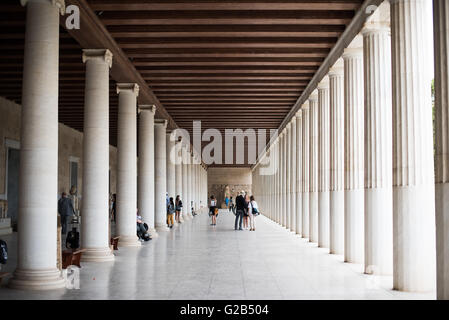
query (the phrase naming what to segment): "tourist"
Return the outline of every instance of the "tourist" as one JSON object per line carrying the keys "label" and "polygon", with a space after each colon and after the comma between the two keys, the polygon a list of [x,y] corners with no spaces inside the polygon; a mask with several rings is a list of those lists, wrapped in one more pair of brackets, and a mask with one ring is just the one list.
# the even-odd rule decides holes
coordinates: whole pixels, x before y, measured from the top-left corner
{"label": "tourist", "polygon": [[251,196],[250,199],[249,205],[248,205],[250,221],[250,231],[255,231],[255,217],[260,214],[259,211],[257,202],[255,200],[254,196]]}
{"label": "tourist", "polygon": [[72,201],[69,197],[68,199],[66,192],[62,192],[62,195],[58,202],[58,212],[61,216],[62,234],[66,234],[67,226],[67,217],[72,216],[76,213],[75,212],[73,206]]}
{"label": "tourist", "polygon": [[171,198],[170,196],[169,200],[169,204],[167,208],[167,210],[168,224],[169,228],[173,228],[174,222],[175,207],[172,196]]}
{"label": "tourist", "polygon": [[138,208],[136,213],[137,227],[137,235],[140,241],[147,241],[151,240],[150,234],[146,231],[148,231],[148,227],[144,222],[138,212]]}
{"label": "tourist", "polygon": [[244,200],[245,198],[245,206],[243,220],[243,227],[244,229],[248,229],[249,227],[249,217],[250,213],[249,209],[250,203],[250,199],[248,195],[246,193]]}
{"label": "tourist", "polygon": [[230,200],[229,209],[230,213],[232,211],[235,215],[235,208],[233,200],[233,198],[231,195]]}
{"label": "tourist", "polygon": [[216,198],[212,195],[210,198],[209,215],[210,216],[212,217],[212,221],[211,225],[214,226],[216,225],[216,218],[218,214],[217,203],[217,202]]}
{"label": "tourist", "polygon": [[236,198],[236,209],[235,226],[235,230],[237,230],[237,223],[238,225],[239,223],[239,228],[238,230],[243,230],[242,227],[242,221],[245,209],[246,206],[247,208],[247,205],[243,196],[244,194],[243,190]]}
{"label": "tourist", "polygon": [[176,214],[175,219],[177,223],[181,223],[180,219],[180,215],[183,205],[179,195],[176,196],[175,204]]}
{"label": "tourist", "polygon": [[225,198],[225,202],[226,208],[229,208],[229,198],[227,195]]}

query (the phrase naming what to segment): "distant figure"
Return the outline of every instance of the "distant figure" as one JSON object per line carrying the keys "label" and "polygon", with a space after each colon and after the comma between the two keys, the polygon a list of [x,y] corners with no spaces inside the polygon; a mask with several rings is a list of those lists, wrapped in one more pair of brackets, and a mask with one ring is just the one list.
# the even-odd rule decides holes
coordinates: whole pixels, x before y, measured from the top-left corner
{"label": "distant figure", "polygon": [[235,226],[235,230],[237,230],[237,223],[238,225],[239,223],[239,228],[238,230],[243,230],[242,227],[242,222],[245,209],[247,206],[247,205],[244,198],[244,193],[242,190],[236,198],[236,211]]}
{"label": "distant figure", "polygon": [[229,208],[230,213],[232,211],[235,215],[235,208],[233,200],[233,198],[231,195],[230,199]]}
{"label": "distant figure", "polygon": [[73,230],[68,232],[66,240],[66,248],[74,249],[78,249],[80,246],[80,241],[79,236],[80,238],[79,232],[78,232],[76,227],[74,227],[71,229]]}
{"label": "distant figure", "polygon": [[227,195],[225,198],[225,202],[226,208],[229,208],[229,198]]}
{"label": "distant figure", "polygon": [[243,227],[244,229],[248,229],[249,225],[249,216],[251,213],[250,208],[251,204],[250,203],[250,199],[248,195],[246,193],[245,198],[245,207],[243,221]]}
{"label": "distant figure", "polygon": [[254,196],[252,196],[251,195],[250,200],[248,207],[250,220],[250,231],[255,231],[255,217],[260,214],[258,209],[258,205],[256,201]]}
{"label": "distant figure", "polygon": [[217,203],[217,202],[216,198],[212,195],[210,198],[209,215],[210,216],[212,217],[212,221],[211,225],[214,226],[216,226],[216,218],[218,214]]}
{"label": "distant figure", "polygon": [[137,231],[137,235],[140,241],[148,241],[152,239],[149,233],[148,232],[148,227],[144,221],[142,220],[142,216],[140,216],[137,209],[136,213]]}
{"label": "distant figure", "polygon": [[171,198],[170,196],[169,200],[169,204],[167,208],[167,216],[168,224],[169,228],[173,228],[174,222],[175,207],[172,196]]}
{"label": "distant figure", "polygon": [[115,224],[116,222],[116,194],[113,194],[112,197],[112,203],[111,214],[112,220],[113,220]]}
{"label": "distant figure", "polygon": [[183,205],[181,199],[179,195],[178,194],[175,201],[175,205],[176,213],[175,219],[177,223],[181,223],[180,219],[180,215],[182,210]]}
{"label": "distant figure", "polygon": [[67,219],[69,216],[73,216],[75,213],[73,206],[72,201],[69,197],[68,199],[66,192],[62,192],[62,195],[58,202],[58,212],[61,216],[62,234],[66,234],[67,228]]}

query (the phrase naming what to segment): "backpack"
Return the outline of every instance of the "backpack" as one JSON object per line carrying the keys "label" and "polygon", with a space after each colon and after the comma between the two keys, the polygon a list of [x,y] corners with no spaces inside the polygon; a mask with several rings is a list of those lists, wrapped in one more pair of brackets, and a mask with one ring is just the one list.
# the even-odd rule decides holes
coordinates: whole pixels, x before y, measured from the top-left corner
{"label": "backpack", "polygon": [[0,239],[0,264],[5,264],[7,263],[8,255],[7,251],[7,246],[6,242]]}

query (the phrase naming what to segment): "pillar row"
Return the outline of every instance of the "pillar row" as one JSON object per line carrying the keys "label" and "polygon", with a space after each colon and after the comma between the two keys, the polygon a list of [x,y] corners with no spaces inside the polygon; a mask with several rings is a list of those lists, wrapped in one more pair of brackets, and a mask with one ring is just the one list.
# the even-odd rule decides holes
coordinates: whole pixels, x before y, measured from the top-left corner
{"label": "pillar row", "polygon": [[310,143],[309,147],[310,151],[309,158],[309,230],[309,242],[318,242],[318,107],[318,90],[314,90],[309,98],[309,135]]}

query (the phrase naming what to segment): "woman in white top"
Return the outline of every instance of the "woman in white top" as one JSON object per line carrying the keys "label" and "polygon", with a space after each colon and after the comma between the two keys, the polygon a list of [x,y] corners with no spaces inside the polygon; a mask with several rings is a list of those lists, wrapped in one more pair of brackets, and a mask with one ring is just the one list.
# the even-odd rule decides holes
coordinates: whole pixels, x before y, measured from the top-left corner
{"label": "woman in white top", "polygon": [[255,218],[259,213],[257,202],[255,200],[254,196],[251,196],[250,199],[249,206],[248,204],[248,209],[250,220],[250,231],[255,231]]}

